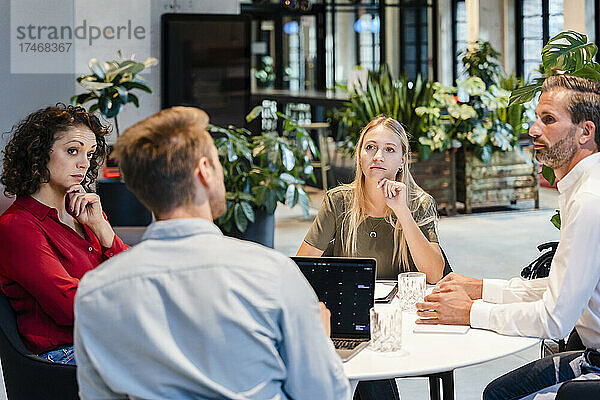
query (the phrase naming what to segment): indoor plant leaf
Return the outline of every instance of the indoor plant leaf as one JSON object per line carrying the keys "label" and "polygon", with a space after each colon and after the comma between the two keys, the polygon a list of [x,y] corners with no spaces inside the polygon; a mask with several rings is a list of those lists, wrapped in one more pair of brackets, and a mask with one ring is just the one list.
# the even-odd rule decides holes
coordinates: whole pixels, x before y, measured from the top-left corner
{"label": "indoor plant leaf", "polygon": [[234,206],[233,217],[236,227],[240,232],[245,232],[247,228],[248,224],[248,220],[245,214],[244,213],[240,203],[236,203]]}
{"label": "indoor plant leaf", "polygon": [[555,180],[556,179],[555,174],[553,169],[545,165],[542,165],[541,175],[547,180],[550,186],[554,186]]}
{"label": "indoor plant leaf", "polygon": [[[592,60],[597,51],[596,45],[592,43],[587,43],[587,36],[575,31],[570,30],[562,32],[550,39],[542,51],[542,61],[546,71],[559,71],[572,72],[582,68],[585,63]],[[558,42],[566,40],[568,44]]]}
{"label": "indoor plant leaf", "polygon": [[297,201],[298,197],[297,191],[296,189],[296,185],[292,184],[290,184],[287,188],[285,195],[286,203],[289,207],[294,207]]}
{"label": "indoor plant leaf", "polygon": [[97,78],[104,79],[105,77],[105,70],[102,63],[99,62],[96,58],[92,58],[88,63],[88,66],[92,73],[99,77]]}
{"label": "indoor plant leaf", "polygon": [[516,89],[512,91],[509,103],[509,105],[526,103],[534,99],[537,93],[541,91],[542,85],[545,78],[536,78],[533,83],[524,86]]}
{"label": "indoor plant leaf", "polygon": [[255,214],[253,209],[249,201],[244,201],[240,203],[240,206],[246,217],[251,223],[255,222]]}
{"label": "indoor plant leaf", "polygon": [[308,195],[302,187],[298,187],[298,201],[300,205],[303,212],[304,218],[308,218],[309,214],[309,203],[310,203]]}
{"label": "indoor plant leaf", "polygon": [[91,91],[102,90],[113,86],[113,83],[107,82],[100,82],[92,81],[85,79],[84,79],[80,81],[80,85],[86,89]]}
{"label": "indoor plant leaf", "polygon": [[282,155],[282,160],[283,164],[288,171],[292,170],[294,168],[295,164],[295,160],[294,153],[285,145],[281,145],[280,147]]}
{"label": "indoor plant leaf", "polygon": [[550,220],[555,227],[560,230],[561,229],[561,225],[560,212],[558,209],[555,214],[551,217],[551,220]]}
{"label": "indoor plant leaf", "polygon": [[255,106],[246,116],[246,122],[250,122],[257,118],[260,115],[262,111],[262,106]]}

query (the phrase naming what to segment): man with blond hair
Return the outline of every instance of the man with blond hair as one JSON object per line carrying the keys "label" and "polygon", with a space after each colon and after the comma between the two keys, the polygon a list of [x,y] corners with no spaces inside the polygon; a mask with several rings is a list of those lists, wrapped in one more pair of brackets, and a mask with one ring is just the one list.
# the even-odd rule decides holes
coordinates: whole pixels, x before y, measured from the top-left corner
{"label": "man with blond hair", "polygon": [[75,303],[75,350],[81,398],[86,399],[122,398],[205,399],[350,399],[350,389],[339,359],[327,335],[328,315],[297,267],[290,259],[275,251],[252,243],[225,237],[212,221],[226,211],[224,179],[216,148],[207,130],[208,116],[201,110],[189,107],[174,107],[160,112],[132,126],[116,142],[114,153],[128,187],[155,215],[156,221],[149,226],[140,244],[86,275],[80,283]]}

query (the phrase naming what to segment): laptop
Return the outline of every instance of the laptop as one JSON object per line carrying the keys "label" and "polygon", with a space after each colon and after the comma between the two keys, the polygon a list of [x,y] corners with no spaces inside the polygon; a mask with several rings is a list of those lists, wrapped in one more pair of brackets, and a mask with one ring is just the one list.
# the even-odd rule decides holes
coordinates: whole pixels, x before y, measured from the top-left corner
{"label": "laptop", "polygon": [[314,290],[319,300],[323,302],[331,312],[331,337],[337,352],[343,361],[347,361],[368,345],[370,338],[370,309],[374,304],[375,279],[376,275],[376,260],[371,258],[310,257],[292,257]]}

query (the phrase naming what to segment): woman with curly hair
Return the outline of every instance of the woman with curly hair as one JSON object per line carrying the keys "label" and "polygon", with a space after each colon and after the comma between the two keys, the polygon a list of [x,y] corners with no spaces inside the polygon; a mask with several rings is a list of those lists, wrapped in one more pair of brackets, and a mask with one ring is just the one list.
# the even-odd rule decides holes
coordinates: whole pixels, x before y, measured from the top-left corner
{"label": "woman with curly hair", "polygon": [[83,108],[60,104],[34,112],[12,128],[12,135],[4,151],[3,171],[0,181],[5,187],[5,195],[16,195],[16,200],[0,217],[0,288],[9,299],[17,317],[17,324],[25,345],[33,352],[53,362],[74,364],[73,349],[74,297],[82,276],[108,258],[128,248],[115,234],[102,211],[99,196],[89,191],[107,152],[105,136],[109,131],[95,116],[86,112]]}

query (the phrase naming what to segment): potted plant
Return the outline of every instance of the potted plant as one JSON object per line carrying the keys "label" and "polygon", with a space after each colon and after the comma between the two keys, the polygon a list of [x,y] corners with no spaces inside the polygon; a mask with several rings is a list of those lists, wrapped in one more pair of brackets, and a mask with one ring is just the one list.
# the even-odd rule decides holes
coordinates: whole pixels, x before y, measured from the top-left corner
{"label": "potted plant", "polygon": [[[225,233],[233,236],[258,242],[273,248],[274,226],[274,213],[278,203],[286,204],[290,207],[300,204],[305,217],[308,217],[309,205],[309,197],[302,187],[307,179],[315,180],[310,156],[317,156],[317,150],[308,132],[302,128],[293,120],[281,113],[276,114],[284,120],[284,132],[282,136],[275,132],[265,132],[255,135],[247,129],[230,126],[226,128],[211,126],[210,131],[215,137],[215,143],[223,166],[227,205],[227,212],[215,221]],[[257,106],[245,117],[249,123],[261,114],[263,107]]]}
{"label": "potted plant", "polygon": [[477,42],[464,53],[462,61],[471,76],[458,84],[459,89],[468,96],[467,104],[472,107],[476,115],[466,121],[466,126],[453,137],[462,144],[462,148],[457,157],[457,199],[465,204],[465,212],[469,213],[475,207],[486,207],[512,204],[518,200],[533,199],[536,209],[539,205],[538,194],[538,179],[531,149],[522,149],[519,143],[519,138],[526,128],[528,122],[524,108],[509,104],[510,93],[517,87],[523,86],[523,82],[505,74],[496,59],[499,54],[486,42]]}
{"label": "potted plant", "polygon": [[[143,70],[156,64],[158,60],[152,56],[141,62],[135,61],[133,55],[129,60],[119,61],[110,61],[100,62],[94,58],[89,61],[88,65],[92,73],[80,76],[75,80],[87,91],[81,94],[72,96],[70,101],[74,105],[82,105],[91,101],[96,102],[89,107],[88,111],[92,113],[99,110],[106,119],[114,119],[117,136],[120,134],[117,116],[124,105],[132,103],[139,108],[139,99],[132,91],[138,89],[149,93],[153,93],[146,83],[137,76]],[[119,50],[119,57],[122,58],[122,54]]]}
{"label": "potted plant", "polygon": [[[72,96],[71,101],[72,105],[82,105],[93,102],[87,110],[91,113],[98,111],[107,119],[114,119],[117,136],[120,134],[117,116],[125,105],[131,103],[139,108],[139,98],[132,92],[137,89],[152,94],[151,89],[137,75],[146,68],[157,64],[157,59],[150,57],[142,62],[135,61],[132,55],[131,59],[120,61],[110,61],[100,62],[94,58],[90,60],[88,64],[92,74],[79,76],[76,80],[87,92]],[[111,166],[105,169],[104,179],[100,179],[96,184],[96,191],[101,198],[104,210],[114,226],[147,226],[152,220],[152,215],[126,187],[120,178],[117,166]],[[118,54],[121,59],[122,55],[119,50]]]}

